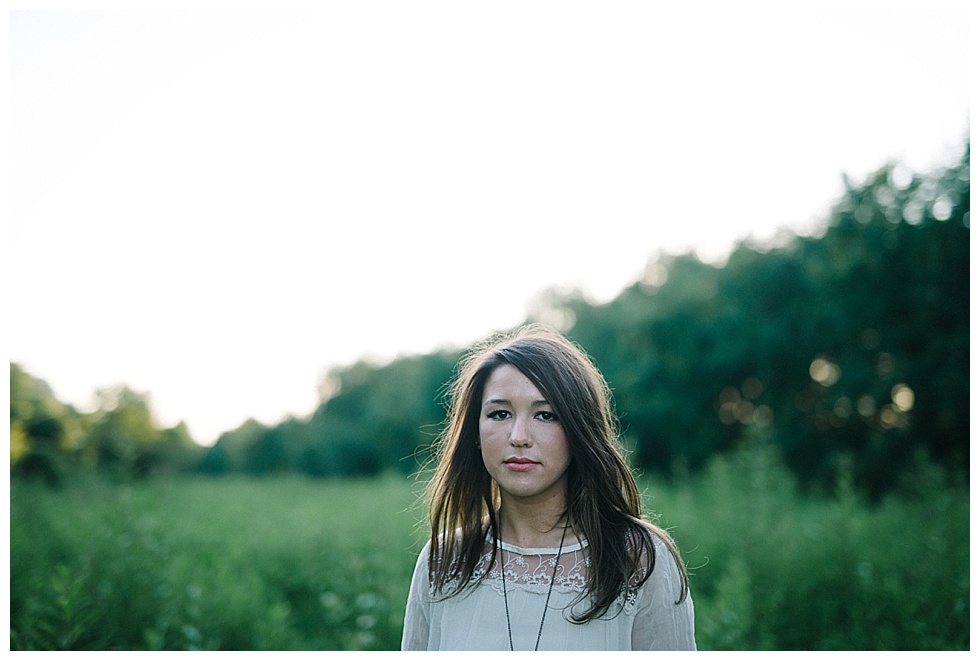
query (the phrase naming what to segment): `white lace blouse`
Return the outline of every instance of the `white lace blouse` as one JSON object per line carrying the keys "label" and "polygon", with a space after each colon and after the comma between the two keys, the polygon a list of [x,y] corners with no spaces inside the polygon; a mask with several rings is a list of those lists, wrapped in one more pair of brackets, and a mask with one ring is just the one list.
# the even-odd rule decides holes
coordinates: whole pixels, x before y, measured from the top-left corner
{"label": "white lace blouse", "polygon": [[[502,551],[488,574],[473,587],[448,600],[438,600],[430,587],[428,576],[429,543],[422,549],[417,562],[408,598],[401,650],[506,650],[510,647],[501,566],[505,574],[511,633],[515,650],[533,650],[541,627],[540,650],[695,650],[693,604],[689,594],[677,605],[681,583],[680,574],[667,547],[657,538],[655,568],[652,576],[637,589],[629,589],[604,617],[581,625],[572,623],[563,616],[568,606],[583,593],[589,569],[588,542],[583,540],[565,547],[556,565],[557,548],[521,548],[503,543]],[[492,548],[489,543],[473,575],[482,575],[490,561]],[[553,574],[554,584],[543,626],[541,620]],[[583,612],[583,602],[573,606],[575,614]]]}

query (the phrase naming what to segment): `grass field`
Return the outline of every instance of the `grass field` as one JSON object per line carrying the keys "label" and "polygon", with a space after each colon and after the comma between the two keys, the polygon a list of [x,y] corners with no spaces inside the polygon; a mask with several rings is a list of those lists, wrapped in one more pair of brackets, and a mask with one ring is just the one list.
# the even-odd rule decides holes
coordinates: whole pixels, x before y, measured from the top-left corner
{"label": "grass field", "polygon": [[[117,484],[92,479],[74,481],[58,492],[18,480],[11,483],[10,613],[12,649],[66,649],[385,650],[398,648],[408,584],[422,538],[417,503],[418,485],[402,476],[359,481],[314,481],[292,476],[260,480],[186,478]],[[966,487],[950,488],[938,474],[925,470],[906,496],[871,507],[845,488],[832,500],[798,495],[789,479],[765,453],[750,453],[715,465],[699,478],[669,487],[657,481],[642,480],[649,509],[664,512],[659,524],[672,529],[690,568],[700,649],[969,649],[969,499]]]}

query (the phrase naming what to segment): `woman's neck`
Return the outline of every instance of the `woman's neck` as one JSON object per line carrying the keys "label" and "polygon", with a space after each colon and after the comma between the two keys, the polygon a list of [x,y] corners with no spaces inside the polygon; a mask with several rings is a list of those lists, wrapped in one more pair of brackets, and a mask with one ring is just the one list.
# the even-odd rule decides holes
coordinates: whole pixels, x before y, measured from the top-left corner
{"label": "woman's neck", "polygon": [[565,528],[568,523],[564,499],[550,501],[542,503],[531,503],[506,498],[500,507],[499,516],[502,541],[524,548],[550,548],[558,546]]}

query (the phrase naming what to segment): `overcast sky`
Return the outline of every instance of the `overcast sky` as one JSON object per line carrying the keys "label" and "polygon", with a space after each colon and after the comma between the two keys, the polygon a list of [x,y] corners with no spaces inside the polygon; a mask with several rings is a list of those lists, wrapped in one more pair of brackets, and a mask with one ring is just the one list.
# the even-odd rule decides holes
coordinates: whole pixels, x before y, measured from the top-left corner
{"label": "overcast sky", "polygon": [[359,2],[333,2],[317,13],[276,11],[154,12],[14,12],[10,17],[10,356],[67,400],[86,410],[95,389],[123,383],[149,394],[162,425],[185,419],[197,440],[207,443],[251,416],[268,424],[313,411],[323,370],[367,355],[382,358],[464,344],[524,320],[532,299],[549,286],[576,286],[604,301],[638,278],[651,254],[693,250],[718,260],[742,237],[770,238],[780,228],[813,232],[843,189],[842,172],[858,181],[890,160],[927,171],[956,158],[969,128],[969,22],[964,3],[845,3],[793,12],[739,2],[737,11],[713,3],[666,11],[658,3],[544,2]]}

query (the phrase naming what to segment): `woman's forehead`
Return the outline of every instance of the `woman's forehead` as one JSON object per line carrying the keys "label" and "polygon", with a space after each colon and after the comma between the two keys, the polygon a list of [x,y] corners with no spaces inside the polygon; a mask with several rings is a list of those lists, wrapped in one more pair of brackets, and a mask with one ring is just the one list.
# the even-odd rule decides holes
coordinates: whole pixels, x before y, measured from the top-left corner
{"label": "woman's forehead", "polygon": [[530,379],[517,368],[509,364],[505,364],[495,368],[490,374],[485,385],[483,397],[484,401],[498,400],[538,402],[547,402],[546,398]]}

